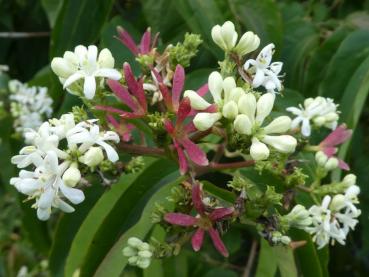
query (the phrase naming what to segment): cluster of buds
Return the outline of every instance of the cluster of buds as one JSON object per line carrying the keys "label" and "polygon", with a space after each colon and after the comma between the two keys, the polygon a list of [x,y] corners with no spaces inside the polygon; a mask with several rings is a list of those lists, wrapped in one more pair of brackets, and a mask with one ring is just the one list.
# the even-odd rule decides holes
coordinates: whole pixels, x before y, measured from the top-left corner
{"label": "cluster of buds", "polygon": [[[30,145],[23,147],[18,154],[12,158],[11,162],[21,169],[19,176],[11,179],[10,182],[20,192],[28,196],[28,200],[35,200],[34,208],[37,209],[37,215],[40,220],[47,220],[50,216],[52,207],[58,208],[66,212],[73,212],[74,208],[65,201],[67,200],[73,204],[79,204],[85,199],[83,191],[77,188],[82,179],[83,167],[87,166],[90,170],[94,170],[105,158],[103,151],[110,162],[116,162],[118,159],[118,155],[114,148],[106,142],[110,141],[115,143],[119,142],[119,136],[112,131],[100,132],[99,127],[94,120],[83,121],[76,124],[73,114],[65,114],[59,119],[52,119],[48,122],[43,123],[37,131],[31,130],[25,133],[26,140]],[[67,149],[61,149],[60,146],[66,144]]]}
{"label": "cluster of buds", "polygon": [[38,128],[42,124],[45,119],[50,117],[53,111],[52,105],[53,101],[48,94],[48,89],[45,87],[28,86],[27,84],[24,84],[17,80],[11,80],[9,83],[9,88],[10,94],[9,98],[10,102],[10,110],[11,114],[14,119],[13,125],[17,133],[24,135],[28,129],[34,129]]}
{"label": "cluster of buds", "polygon": [[128,257],[128,262],[130,265],[139,267],[143,269],[144,269],[150,266],[152,255],[153,257],[153,247],[149,244],[145,242],[143,242],[139,239],[135,237],[130,237],[127,242],[128,246],[126,246],[123,250],[123,255],[127,257]]}

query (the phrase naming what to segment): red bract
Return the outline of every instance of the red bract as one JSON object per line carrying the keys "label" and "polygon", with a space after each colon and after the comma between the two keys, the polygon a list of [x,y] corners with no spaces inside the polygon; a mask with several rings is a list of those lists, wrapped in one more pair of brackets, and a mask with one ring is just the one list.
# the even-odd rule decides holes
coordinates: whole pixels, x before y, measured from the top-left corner
{"label": "red bract", "polygon": [[110,88],[120,100],[132,110],[132,112],[129,112],[112,107],[106,106],[96,106],[96,109],[103,110],[114,113],[118,113],[122,118],[126,118],[130,119],[135,118],[140,118],[145,116],[147,112],[147,103],[142,81],[140,80],[136,80],[134,76],[131,68],[128,63],[124,63],[123,68],[125,79],[127,83],[128,89],[122,85],[118,81],[112,80],[108,80],[107,83]]}
{"label": "red bract", "polygon": [[121,137],[123,141],[127,142],[131,140],[131,133],[134,128],[134,125],[127,123],[122,120],[121,119],[119,123],[113,116],[110,115],[107,115],[107,119],[109,123],[113,126],[115,130]]}
{"label": "red bract", "polygon": [[215,208],[212,212],[208,213],[206,211],[205,206],[202,200],[202,190],[201,185],[197,184],[192,187],[192,200],[194,207],[199,214],[195,217],[181,213],[167,213],[164,217],[165,221],[169,223],[174,225],[185,226],[192,226],[197,227],[197,229],[192,237],[192,246],[195,252],[200,250],[202,246],[205,232],[209,234],[215,247],[221,255],[222,254],[224,257],[228,257],[228,252],[225,246],[222,241],[218,232],[214,227],[215,223],[224,219],[231,216],[234,211],[234,207],[228,208]]}
{"label": "red bract", "polygon": [[187,173],[188,165],[186,157],[185,152],[190,160],[199,165],[204,166],[208,165],[208,160],[205,153],[194,143],[189,139],[189,134],[197,131],[192,122],[185,124],[184,121],[191,111],[190,100],[186,96],[180,103],[178,108],[176,121],[175,125],[168,119],[164,120],[164,125],[166,129],[171,137],[173,141],[174,146],[178,154],[179,166],[181,174]]}
{"label": "red bract", "polygon": [[[350,138],[352,134],[352,130],[348,129],[347,128],[345,124],[342,124],[329,134],[319,145],[319,149],[325,153],[328,157],[334,157],[334,156],[338,150],[336,146],[342,144]],[[347,163],[346,163],[342,160],[339,159],[339,166],[341,169],[348,170],[350,169]]]}
{"label": "red bract", "polygon": [[151,30],[149,27],[143,35],[141,39],[140,45],[136,45],[136,44],[132,37],[126,30],[121,27],[118,27],[117,30],[118,34],[118,38],[135,56],[148,54],[155,46],[157,40],[158,34],[156,34],[153,40],[152,42],[151,40]]}
{"label": "red bract", "polygon": [[164,83],[162,78],[158,72],[154,69],[152,70],[152,74],[155,78],[158,85],[160,91],[163,97],[164,102],[168,110],[172,112],[178,112],[180,98],[183,90],[184,85],[185,75],[184,69],[179,63],[176,67],[173,77],[172,85],[172,89],[170,90]]}

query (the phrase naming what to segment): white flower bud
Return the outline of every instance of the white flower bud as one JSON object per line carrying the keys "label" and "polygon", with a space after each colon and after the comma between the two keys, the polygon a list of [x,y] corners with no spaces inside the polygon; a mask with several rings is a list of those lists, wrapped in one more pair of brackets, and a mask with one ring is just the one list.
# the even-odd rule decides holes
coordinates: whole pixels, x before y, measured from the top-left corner
{"label": "white flower bud", "polygon": [[62,178],[65,184],[66,185],[70,187],[75,187],[81,179],[81,174],[76,164],[72,164],[64,173]]}
{"label": "white flower bud", "polygon": [[240,39],[235,49],[237,53],[241,56],[243,56],[255,50],[259,47],[260,43],[260,39],[257,35],[250,31],[247,31],[249,32],[244,33]]}
{"label": "white flower bud", "polygon": [[99,147],[90,147],[86,152],[79,160],[83,163],[90,167],[94,167],[100,164],[104,159],[104,157],[102,149]]}
{"label": "white flower bud", "polygon": [[133,256],[128,259],[128,263],[131,265],[137,265],[137,264],[139,257],[137,256]]}
{"label": "white flower bud", "polygon": [[226,77],[223,82],[224,98],[224,102],[228,102],[230,99],[231,92],[235,87],[236,89],[236,83],[234,78],[232,77]]}
{"label": "white flower bud", "polygon": [[99,53],[98,59],[98,63],[99,63],[101,67],[110,68],[114,68],[114,65],[115,61],[109,49],[105,48]]}
{"label": "white flower bud", "polygon": [[231,101],[235,101],[237,103],[241,96],[245,94],[245,92],[242,88],[238,87],[234,87],[236,88],[233,88],[230,92],[228,100],[225,102]]}
{"label": "white flower bud", "polygon": [[257,102],[256,115],[256,122],[258,122],[259,124],[263,124],[262,123],[267,116],[271,113],[274,103],[275,99],[275,95],[272,93],[266,93],[261,96]]}
{"label": "white flower bud", "polygon": [[199,113],[194,117],[193,122],[195,126],[198,130],[203,131],[207,130],[213,126],[220,118],[221,120],[222,114],[220,113]]}
{"label": "white flower bud", "polygon": [[314,100],[313,98],[307,98],[306,100],[305,98],[304,105],[305,109],[306,108],[315,101]]}
{"label": "white flower bud", "polygon": [[328,157],[324,152],[320,151],[318,151],[315,155],[315,159],[318,165],[324,167],[327,161],[328,161]]}
{"label": "white flower bud", "polygon": [[210,106],[212,104],[210,104],[205,100],[196,92],[192,90],[186,90],[184,93],[184,97],[188,97],[189,98],[191,103],[191,107],[196,110],[204,110]]}
{"label": "white flower bud", "polygon": [[234,122],[234,129],[240,134],[246,135],[250,135],[251,133],[252,125],[247,115],[241,114],[237,116]]}
{"label": "white flower bud", "polygon": [[220,73],[216,71],[213,71],[209,76],[208,80],[208,84],[209,90],[213,97],[215,103],[219,104],[221,101],[221,95],[223,88],[223,79]]}
{"label": "white flower bud", "polygon": [[327,122],[337,121],[339,118],[338,114],[334,112],[329,112],[331,113],[326,114],[324,117]]}
{"label": "white flower bud", "polygon": [[324,116],[317,116],[319,117],[315,117],[313,120],[314,124],[319,127],[324,125],[326,122],[326,120]]}
{"label": "white flower bud", "polygon": [[238,102],[238,106],[239,112],[248,116],[251,121],[252,124],[255,117],[256,105],[256,100],[255,96],[251,93],[247,93],[247,94],[241,96]]}
{"label": "white flower bud", "polygon": [[250,148],[250,154],[253,159],[257,161],[260,160],[264,160],[268,158],[270,152],[268,148],[265,144],[260,142],[258,139],[254,138],[253,138],[251,147]]}
{"label": "white flower bud", "polygon": [[140,251],[138,252],[138,256],[145,258],[149,258],[153,255],[152,254],[151,252],[147,250],[142,250],[144,251]]}
{"label": "white flower bud", "polygon": [[139,239],[135,237],[130,237],[128,240],[128,245],[135,248],[138,248],[143,242]]}
{"label": "white flower bud", "polygon": [[324,167],[327,171],[330,171],[337,168],[339,163],[338,159],[333,157],[331,157],[331,159],[330,157]]}
{"label": "white flower bud", "polygon": [[144,269],[148,268],[151,262],[151,259],[149,258],[140,258],[139,260],[138,258],[137,265],[137,266],[143,269]]}
{"label": "white flower bud", "polygon": [[338,211],[343,208],[346,204],[345,205],[346,199],[345,201],[345,196],[341,194],[338,194],[333,197],[331,202],[330,205],[330,209],[333,211]]}
{"label": "white flower bud", "polygon": [[306,209],[305,207],[299,204],[297,204],[291,211],[290,213],[285,216],[286,220],[288,221],[289,225],[300,229],[303,229],[308,226],[311,225],[312,221],[310,214]]}
{"label": "white flower bud", "polygon": [[232,50],[236,43],[238,36],[237,32],[235,31],[235,27],[233,23],[229,21],[227,21],[221,26],[217,25],[212,28],[211,34],[214,42],[221,48],[225,51],[229,51]]}
{"label": "white flower bud", "polygon": [[355,185],[356,183],[357,178],[356,175],[352,174],[349,174],[345,176],[342,181],[343,183],[350,187],[351,186]]}
{"label": "white flower bud", "polygon": [[281,133],[286,132],[290,129],[291,123],[291,119],[287,116],[280,116],[275,119],[269,124],[264,128],[264,130],[266,134]]}
{"label": "white flower bud", "polygon": [[265,143],[271,146],[281,153],[290,153],[294,152],[296,147],[297,143],[296,139],[293,137],[288,135],[272,136],[267,135],[261,140]]}
{"label": "white flower bud", "polygon": [[71,67],[67,61],[62,58],[58,57],[55,58],[54,57],[51,63],[51,67],[54,73],[58,76],[62,78],[67,78],[75,72],[75,70]]}
{"label": "white flower bud", "polygon": [[230,119],[234,119],[238,114],[238,109],[237,105],[235,101],[230,101],[223,106],[222,113],[224,117]]}
{"label": "white flower bud", "polygon": [[123,255],[129,257],[133,256],[137,256],[137,252],[138,253],[136,249],[136,248],[129,246],[128,246],[124,248],[122,252],[123,252]]}

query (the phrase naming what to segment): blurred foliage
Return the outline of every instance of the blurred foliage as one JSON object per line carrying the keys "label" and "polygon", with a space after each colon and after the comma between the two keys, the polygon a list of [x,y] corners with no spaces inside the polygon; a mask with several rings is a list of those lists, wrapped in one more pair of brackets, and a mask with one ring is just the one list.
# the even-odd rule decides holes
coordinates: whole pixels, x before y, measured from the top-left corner
{"label": "blurred foliage", "polygon": [[[10,65],[9,77],[49,87],[55,102],[56,115],[69,110],[78,102],[76,98],[63,92],[58,81],[48,68],[50,57],[58,55],[80,43],[87,45],[93,43],[110,48],[119,66],[125,61],[134,62],[133,56],[113,37],[116,25],[122,25],[137,39],[147,26],[162,34],[159,46],[169,43],[175,45],[189,32],[200,34],[204,42],[196,58],[187,70],[186,87],[198,88],[205,81],[210,70],[217,67],[216,61],[222,53],[211,42],[210,31],[212,26],[231,19],[240,31],[252,30],[262,38],[262,46],[271,42],[275,43],[278,57],[284,64],[283,70],[286,74],[283,108],[297,103],[302,97],[321,95],[334,98],[340,104],[341,120],[355,130],[352,140],[339,154],[349,161],[362,189],[361,202],[362,215],[360,225],[350,237],[346,246],[338,246],[317,251],[308,237],[298,233],[291,235],[296,239],[307,240],[307,245],[293,252],[277,248],[271,249],[265,242],[261,242],[253,272],[260,276],[298,276],[339,276],[349,274],[353,276],[366,276],[369,268],[369,173],[369,114],[367,95],[369,91],[369,1],[351,0],[308,1],[238,0],[117,0],[0,0],[0,64]],[[72,214],[62,215],[45,224],[36,220],[34,213],[9,186],[9,179],[16,171],[9,163],[10,157],[19,149],[21,142],[11,137],[11,119],[4,117],[0,122],[1,131],[0,136],[0,276],[15,276],[22,266],[27,266],[30,276],[43,276],[45,271],[50,271],[51,276],[72,276],[76,271],[82,276],[90,276],[96,271],[96,276],[118,276],[125,267],[121,254],[122,244],[132,234],[145,238],[153,231],[150,218],[155,202],[164,199],[173,184],[178,182],[175,167],[166,161],[149,160],[142,172],[126,175],[110,190],[104,193],[102,186],[94,186],[86,191],[88,200]],[[208,244],[200,254],[184,249],[178,257],[156,262],[142,273],[131,268],[125,269],[124,276],[238,276],[242,274],[250,252],[255,230],[237,226],[224,236],[232,256],[224,262]],[[205,176],[219,187],[224,187],[229,180],[227,175]],[[30,36],[22,38],[6,38],[13,32],[27,32]],[[221,197],[223,192],[209,185],[207,191]],[[248,176],[258,178],[257,172],[247,172]],[[48,36],[39,36],[33,32],[48,32]]]}

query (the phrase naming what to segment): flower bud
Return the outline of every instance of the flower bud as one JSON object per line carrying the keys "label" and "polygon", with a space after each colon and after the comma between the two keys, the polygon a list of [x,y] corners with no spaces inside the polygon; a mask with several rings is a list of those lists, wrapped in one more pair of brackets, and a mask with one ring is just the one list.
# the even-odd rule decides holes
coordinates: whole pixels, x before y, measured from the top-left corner
{"label": "flower bud", "polygon": [[356,175],[353,174],[349,174],[347,175],[343,178],[342,182],[345,184],[349,187],[355,185],[356,183],[357,178]]}
{"label": "flower bud", "polygon": [[345,196],[341,194],[336,194],[332,199],[332,200],[330,204],[330,209],[333,211],[338,211],[344,207],[345,205]]}
{"label": "flower bud", "polygon": [[98,63],[99,63],[101,67],[108,68],[114,68],[114,65],[115,61],[109,49],[105,48],[100,52],[100,53],[98,57]]}
{"label": "flower bud", "polygon": [[337,168],[339,163],[338,159],[334,157],[330,157],[324,167],[327,171],[330,171]]}
{"label": "flower bud", "polygon": [[234,129],[240,134],[247,135],[251,135],[251,131],[252,127],[251,123],[247,115],[241,114],[237,116],[234,122]]}
{"label": "flower bud", "polygon": [[238,114],[238,108],[236,102],[232,101],[231,101],[227,103],[223,106],[222,112],[223,116],[228,119],[234,119]]}
{"label": "flower bud", "polygon": [[286,220],[288,221],[289,225],[300,229],[303,229],[308,226],[312,223],[312,220],[309,213],[303,205],[297,204],[291,211],[290,213],[285,216]]}
{"label": "flower bud", "polygon": [[256,115],[256,123],[257,121],[260,125],[262,123],[267,116],[271,113],[274,103],[275,99],[275,95],[272,93],[266,93],[261,96],[257,102]]}
{"label": "flower bud", "polygon": [[329,112],[331,113],[326,114],[324,117],[327,122],[337,121],[339,118],[338,114],[334,112]]}
{"label": "flower bud", "polygon": [[326,163],[328,160],[328,156],[323,152],[322,151],[318,151],[315,155],[315,158],[318,165],[324,167]]}
{"label": "flower bud", "polygon": [[81,174],[76,164],[72,164],[64,173],[62,178],[65,184],[66,185],[70,187],[75,187],[81,179]]}
{"label": "flower bud", "polygon": [[304,105],[305,109],[306,108],[315,101],[314,100],[313,98],[307,98],[306,100],[305,98]]}
{"label": "flower bud", "polygon": [[226,77],[223,82],[224,98],[224,102],[228,102],[230,99],[231,92],[235,87],[236,89],[236,82],[234,78],[232,77]]}
{"label": "flower bud", "polygon": [[135,248],[138,248],[143,242],[139,239],[135,237],[130,237],[128,240],[128,245]]}
{"label": "flower bud", "polygon": [[207,109],[210,105],[207,101],[202,98],[199,94],[192,90],[186,90],[184,93],[184,97],[188,97],[189,98],[191,103],[191,107],[196,110],[203,110]]}
{"label": "flower bud", "polygon": [[138,256],[145,258],[149,258],[153,255],[152,254],[151,252],[147,250],[142,250],[144,251],[140,251],[138,252]]}
{"label": "flower bud", "polygon": [[229,21],[227,21],[221,26],[217,25],[212,28],[211,34],[214,42],[221,48],[225,51],[229,51],[232,50],[236,43],[238,35],[236,31],[235,32],[235,27],[233,23]]}
{"label": "flower bud", "polygon": [[151,261],[150,258],[140,258],[139,260],[138,258],[137,265],[137,266],[143,269],[145,269],[149,267]]}
{"label": "flower bud", "polygon": [[78,160],[83,163],[90,167],[94,167],[100,164],[104,159],[104,157],[102,149],[99,147],[90,147],[89,150]]}
{"label": "flower bud", "polygon": [[209,76],[208,81],[208,85],[210,93],[211,93],[215,103],[219,104],[221,101],[221,95],[223,88],[223,79],[220,73],[216,71],[213,71]]}
{"label": "flower bud", "polygon": [[293,137],[288,135],[272,136],[267,135],[261,140],[266,144],[270,145],[278,151],[282,153],[290,153],[294,152],[296,147],[297,143],[296,139]]}
{"label": "flower bud", "polygon": [[137,256],[137,252],[136,248],[129,246],[128,246],[124,248],[122,252],[123,252],[123,255],[129,257],[133,256]]}
{"label": "flower bud", "polygon": [[231,101],[235,101],[237,103],[241,96],[245,94],[245,92],[242,88],[238,87],[234,87],[236,88],[231,89],[228,100],[225,102]]}
{"label": "flower bud", "polygon": [[194,117],[193,122],[195,126],[198,130],[203,131],[207,130],[213,126],[220,118],[221,120],[222,114],[220,113],[199,113]]}
{"label": "flower bud", "polygon": [[264,130],[266,134],[281,133],[286,132],[290,129],[291,125],[291,119],[287,116],[280,116],[275,119],[269,124],[264,128]]}
{"label": "flower bud", "polygon": [[254,138],[253,138],[251,147],[250,148],[250,154],[253,159],[257,161],[260,160],[264,160],[268,158],[270,152],[268,148],[265,144],[260,142],[258,139]]}
{"label": "flower bud", "polygon": [[257,35],[250,31],[249,31],[245,33],[244,33],[240,39],[235,49],[238,54],[238,55],[243,56],[255,50],[259,47],[260,43],[260,39]]}
{"label": "flower bud", "polygon": [[71,67],[67,61],[62,58],[58,57],[55,58],[54,57],[51,63],[51,67],[54,73],[58,76],[62,78],[67,78],[74,73],[74,71]]}
{"label": "flower bud", "polygon": [[314,124],[318,126],[319,127],[325,124],[326,122],[326,120],[324,116],[317,116],[319,117],[315,117],[313,120]]}
{"label": "flower bud", "polygon": [[238,102],[238,106],[239,112],[248,116],[251,121],[252,124],[255,117],[256,105],[256,99],[253,93],[248,93],[241,96]]}

